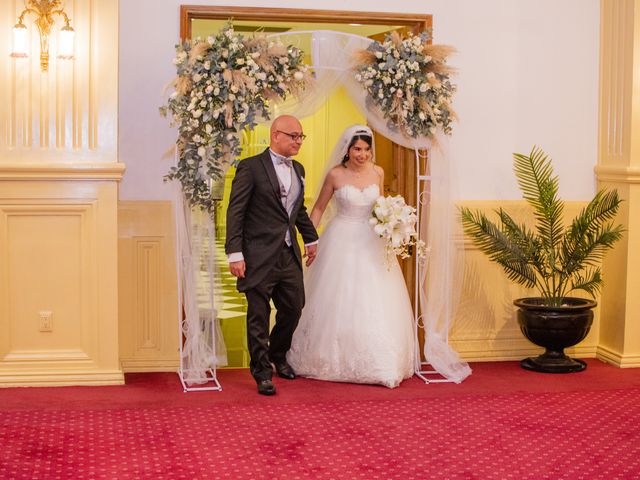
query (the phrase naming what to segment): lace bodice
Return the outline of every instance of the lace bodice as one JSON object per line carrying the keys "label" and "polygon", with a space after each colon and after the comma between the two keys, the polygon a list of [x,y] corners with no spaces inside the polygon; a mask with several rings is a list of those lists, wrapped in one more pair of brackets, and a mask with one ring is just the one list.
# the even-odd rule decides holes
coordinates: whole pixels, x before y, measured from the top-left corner
{"label": "lace bodice", "polygon": [[376,200],[380,194],[378,184],[371,184],[362,189],[352,185],[345,185],[335,190],[334,195],[337,207],[337,217],[345,220],[358,221],[368,221],[371,217],[372,208]]}

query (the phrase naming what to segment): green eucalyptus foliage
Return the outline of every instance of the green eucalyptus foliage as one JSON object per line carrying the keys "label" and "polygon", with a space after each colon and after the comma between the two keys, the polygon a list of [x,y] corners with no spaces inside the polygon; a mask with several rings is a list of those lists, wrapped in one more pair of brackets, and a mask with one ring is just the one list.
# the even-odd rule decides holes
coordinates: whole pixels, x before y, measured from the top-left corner
{"label": "green eucalyptus foliage", "polygon": [[178,127],[178,138],[176,142],[178,157],[177,165],[170,168],[165,180],[179,180],[186,199],[191,206],[198,206],[209,212],[213,210],[214,204],[211,194],[211,181],[222,178],[226,170],[242,152],[240,137],[244,131],[253,129],[257,123],[270,119],[272,101],[279,101],[304,89],[310,77],[307,66],[304,62],[304,52],[295,47],[261,37],[246,38],[234,31],[232,23],[228,22],[217,35],[176,45],[176,56],[173,62],[176,66],[177,76],[173,83],[175,90],[160,109],[160,114],[170,119],[171,125]]}

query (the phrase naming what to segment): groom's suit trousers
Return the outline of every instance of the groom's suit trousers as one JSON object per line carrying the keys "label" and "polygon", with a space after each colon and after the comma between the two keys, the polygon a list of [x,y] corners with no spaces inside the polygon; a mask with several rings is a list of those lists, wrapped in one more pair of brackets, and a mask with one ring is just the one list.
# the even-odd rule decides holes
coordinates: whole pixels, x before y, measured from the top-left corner
{"label": "groom's suit trousers", "polygon": [[[247,317],[247,330],[248,346],[251,360],[250,369],[253,377],[258,381],[272,378],[271,362],[278,363],[286,361],[286,354],[290,347],[293,333],[298,323],[304,303],[303,274],[296,260],[293,250],[284,243],[278,259],[274,267],[263,282],[245,292],[248,304]],[[271,309],[270,299],[272,299],[277,311],[275,325],[268,335]]]}

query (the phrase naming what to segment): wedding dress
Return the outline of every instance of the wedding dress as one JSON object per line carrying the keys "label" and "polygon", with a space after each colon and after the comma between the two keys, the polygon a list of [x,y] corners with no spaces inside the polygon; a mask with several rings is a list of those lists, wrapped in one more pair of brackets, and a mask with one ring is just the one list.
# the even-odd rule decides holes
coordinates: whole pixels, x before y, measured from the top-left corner
{"label": "wedding dress", "polygon": [[412,309],[405,282],[396,258],[386,259],[384,241],[376,235],[369,223],[373,205],[380,194],[378,184],[372,184],[363,189],[350,185],[343,186],[333,192],[338,212],[327,226],[319,242],[317,258],[305,274],[306,303],[287,358],[296,373],[302,376],[326,380],[357,383],[380,384],[394,388],[404,379],[412,376],[414,369],[414,333]]}

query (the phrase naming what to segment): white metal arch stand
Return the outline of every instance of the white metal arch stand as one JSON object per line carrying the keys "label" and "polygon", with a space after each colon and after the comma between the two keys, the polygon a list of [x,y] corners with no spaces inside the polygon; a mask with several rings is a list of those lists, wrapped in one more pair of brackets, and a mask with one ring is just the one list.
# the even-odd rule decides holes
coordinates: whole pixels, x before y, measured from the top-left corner
{"label": "white metal arch stand", "polygon": [[[436,383],[454,383],[454,380],[448,379],[432,368],[428,361],[422,361],[422,353],[420,348],[419,335],[420,329],[425,333],[425,328],[421,311],[426,306],[421,304],[420,300],[421,296],[421,290],[425,287],[422,283],[422,275],[425,264],[416,253],[414,260],[415,264],[414,273],[414,327],[415,335],[414,372],[417,377],[424,381],[425,384]],[[432,177],[426,173],[427,165],[428,151],[415,148],[415,155],[416,189],[417,232],[421,233],[421,225],[423,208],[428,200],[426,197],[427,192],[426,188]],[[427,229],[431,228],[431,225],[427,225]],[[426,244],[429,250],[430,245]]]}
{"label": "white metal arch stand", "polygon": [[[176,189],[175,206],[176,240],[176,263],[178,303],[179,365],[178,373],[184,392],[203,391],[221,391],[222,387],[217,378],[216,320],[217,310],[214,303],[215,241],[215,229],[210,215],[204,215],[204,225],[206,234],[202,236],[202,229],[198,229],[197,240],[192,220],[191,210],[181,191]],[[208,308],[200,308],[197,299],[198,282],[195,265],[200,264],[203,256],[206,261],[208,278]],[[185,343],[189,341],[201,342],[200,348],[205,350],[211,360],[206,368],[194,368],[191,352],[185,354]],[[193,290],[187,296],[187,289]],[[191,362],[187,362],[188,354]],[[207,244],[202,244],[203,239]]]}

